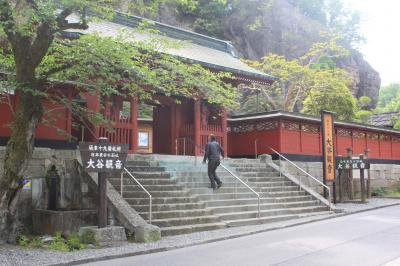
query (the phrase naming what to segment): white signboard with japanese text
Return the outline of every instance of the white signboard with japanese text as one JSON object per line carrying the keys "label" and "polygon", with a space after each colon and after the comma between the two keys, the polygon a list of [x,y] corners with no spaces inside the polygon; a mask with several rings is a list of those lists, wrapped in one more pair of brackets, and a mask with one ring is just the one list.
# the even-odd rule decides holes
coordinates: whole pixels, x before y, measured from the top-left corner
{"label": "white signboard with japanese text", "polygon": [[80,142],[79,145],[79,149],[81,154],[82,162],[84,168],[86,172],[121,172],[124,168],[128,150],[128,144],[115,144],[87,142]]}

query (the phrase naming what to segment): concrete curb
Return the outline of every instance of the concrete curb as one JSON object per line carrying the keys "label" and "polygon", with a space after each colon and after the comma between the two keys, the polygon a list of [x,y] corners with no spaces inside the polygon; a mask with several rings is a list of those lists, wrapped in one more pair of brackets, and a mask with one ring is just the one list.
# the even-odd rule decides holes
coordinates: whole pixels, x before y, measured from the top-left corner
{"label": "concrete curb", "polygon": [[61,265],[77,265],[85,263],[88,263],[113,259],[124,258],[133,256],[149,254],[166,251],[195,246],[210,243],[226,240],[233,239],[241,237],[248,236],[260,233],[283,229],[306,224],[332,219],[338,218],[351,215],[384,208],[396,206],[400,206],[400,202],[398,203],[392,203],[390,204],[372,207],[367,209],[359,210],[347,213],[337,213],[327,217],[323,217],[310,220],[309,221],[295,222],[292,224],[277,226],[270,228],[262,229],[249,232],[241,233],[233,235],[200,241],[188,244],[184,244],[175,246],[171,246],[159,248],[155,248],[147,250],[128,252],[123,254],[111,255],[102,256],[94,258],[88,258],[75,260],[71,262],[52,264],[45,264],[50,266]]}

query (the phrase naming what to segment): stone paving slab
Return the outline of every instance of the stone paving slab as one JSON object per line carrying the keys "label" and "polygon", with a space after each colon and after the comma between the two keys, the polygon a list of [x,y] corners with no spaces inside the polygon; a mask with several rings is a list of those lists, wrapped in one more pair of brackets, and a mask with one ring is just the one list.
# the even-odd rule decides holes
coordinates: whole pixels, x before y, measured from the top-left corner
{"label": "stone paving slab", "polygon": [[343,212],[331,214],[315,216],[275,223],[249,226],[236,227],[176,236],[166,237],[157,242],[149,243],[129,243],[116,247],[96,249],[90,249],[73,252],[58,252],[35,249],[29,249],[8,245],[0,245],[0,265],[28,265],[32,266],[37,265],[76,265],[82,263],[100,260],[137,255],[168,250],[212,242],[227,239],[278,229],[309,223],[374,209],[396,205],[400,205],[400,199],[371,199],[367,204],[353,203],[338,204],[335,206]]}

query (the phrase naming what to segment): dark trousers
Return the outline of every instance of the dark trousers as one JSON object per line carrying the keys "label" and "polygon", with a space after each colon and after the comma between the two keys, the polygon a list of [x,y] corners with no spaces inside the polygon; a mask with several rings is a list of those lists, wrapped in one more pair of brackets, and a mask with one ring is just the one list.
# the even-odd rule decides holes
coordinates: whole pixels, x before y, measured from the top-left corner
{"label": "dark trousers", "polygon": [[213,160],[209,160],[208,165],[208,175],[211,183],[211,187],[214,188],[215,188],[217,183],[219,185],[222,183],[216,174],[217,167],[220,165],[220,161]]}

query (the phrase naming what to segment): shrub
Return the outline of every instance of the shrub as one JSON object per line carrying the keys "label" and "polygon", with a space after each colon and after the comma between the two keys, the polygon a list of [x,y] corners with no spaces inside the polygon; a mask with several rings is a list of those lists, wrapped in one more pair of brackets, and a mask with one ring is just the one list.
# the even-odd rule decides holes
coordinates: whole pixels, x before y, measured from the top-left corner
{"label": "shrub", "polygon": [[97,242],[95,238],[95,234],[94,230],[88,229],[87,229],[83,231],[80,237],[81,242],[85,244],[90,244],[97,245]]}
{"label": "shrub", "polygon": [[34,237],[33,239],[32,237],[31,243],[31,247],[36,248],[42,248],[43,246],[43,240],[39,237]]}
{"label": "shrub", "polygon": [[61,232],[56,232],[54,238],[53,242],[50,244],[49,248],[52,250],[58,251],[62,251],[66,252],[70,250],[68,245],[67,245],[65,240],[62,235]]}
{"label": "shrub", "polygon": [[28,247],[30,243],[30,241],[29,237],[23,234],[22,234],[18,236],[18,240],[17,240],[19,245],[22,247]]}
{"label": "shrub", "polygon": [[69,246],[70,251],[83,249],[86,248],[87,245],[83,243],[81,243],[81,241],[80,237],[78,233],[72,233],[68,238],[67,242],[68,248]]}
{"label": "shrub", "polygon": [[384,196],[389,193],[388,188],[384,187],[377,187],[373,189],[372,192],[372,196]]}

